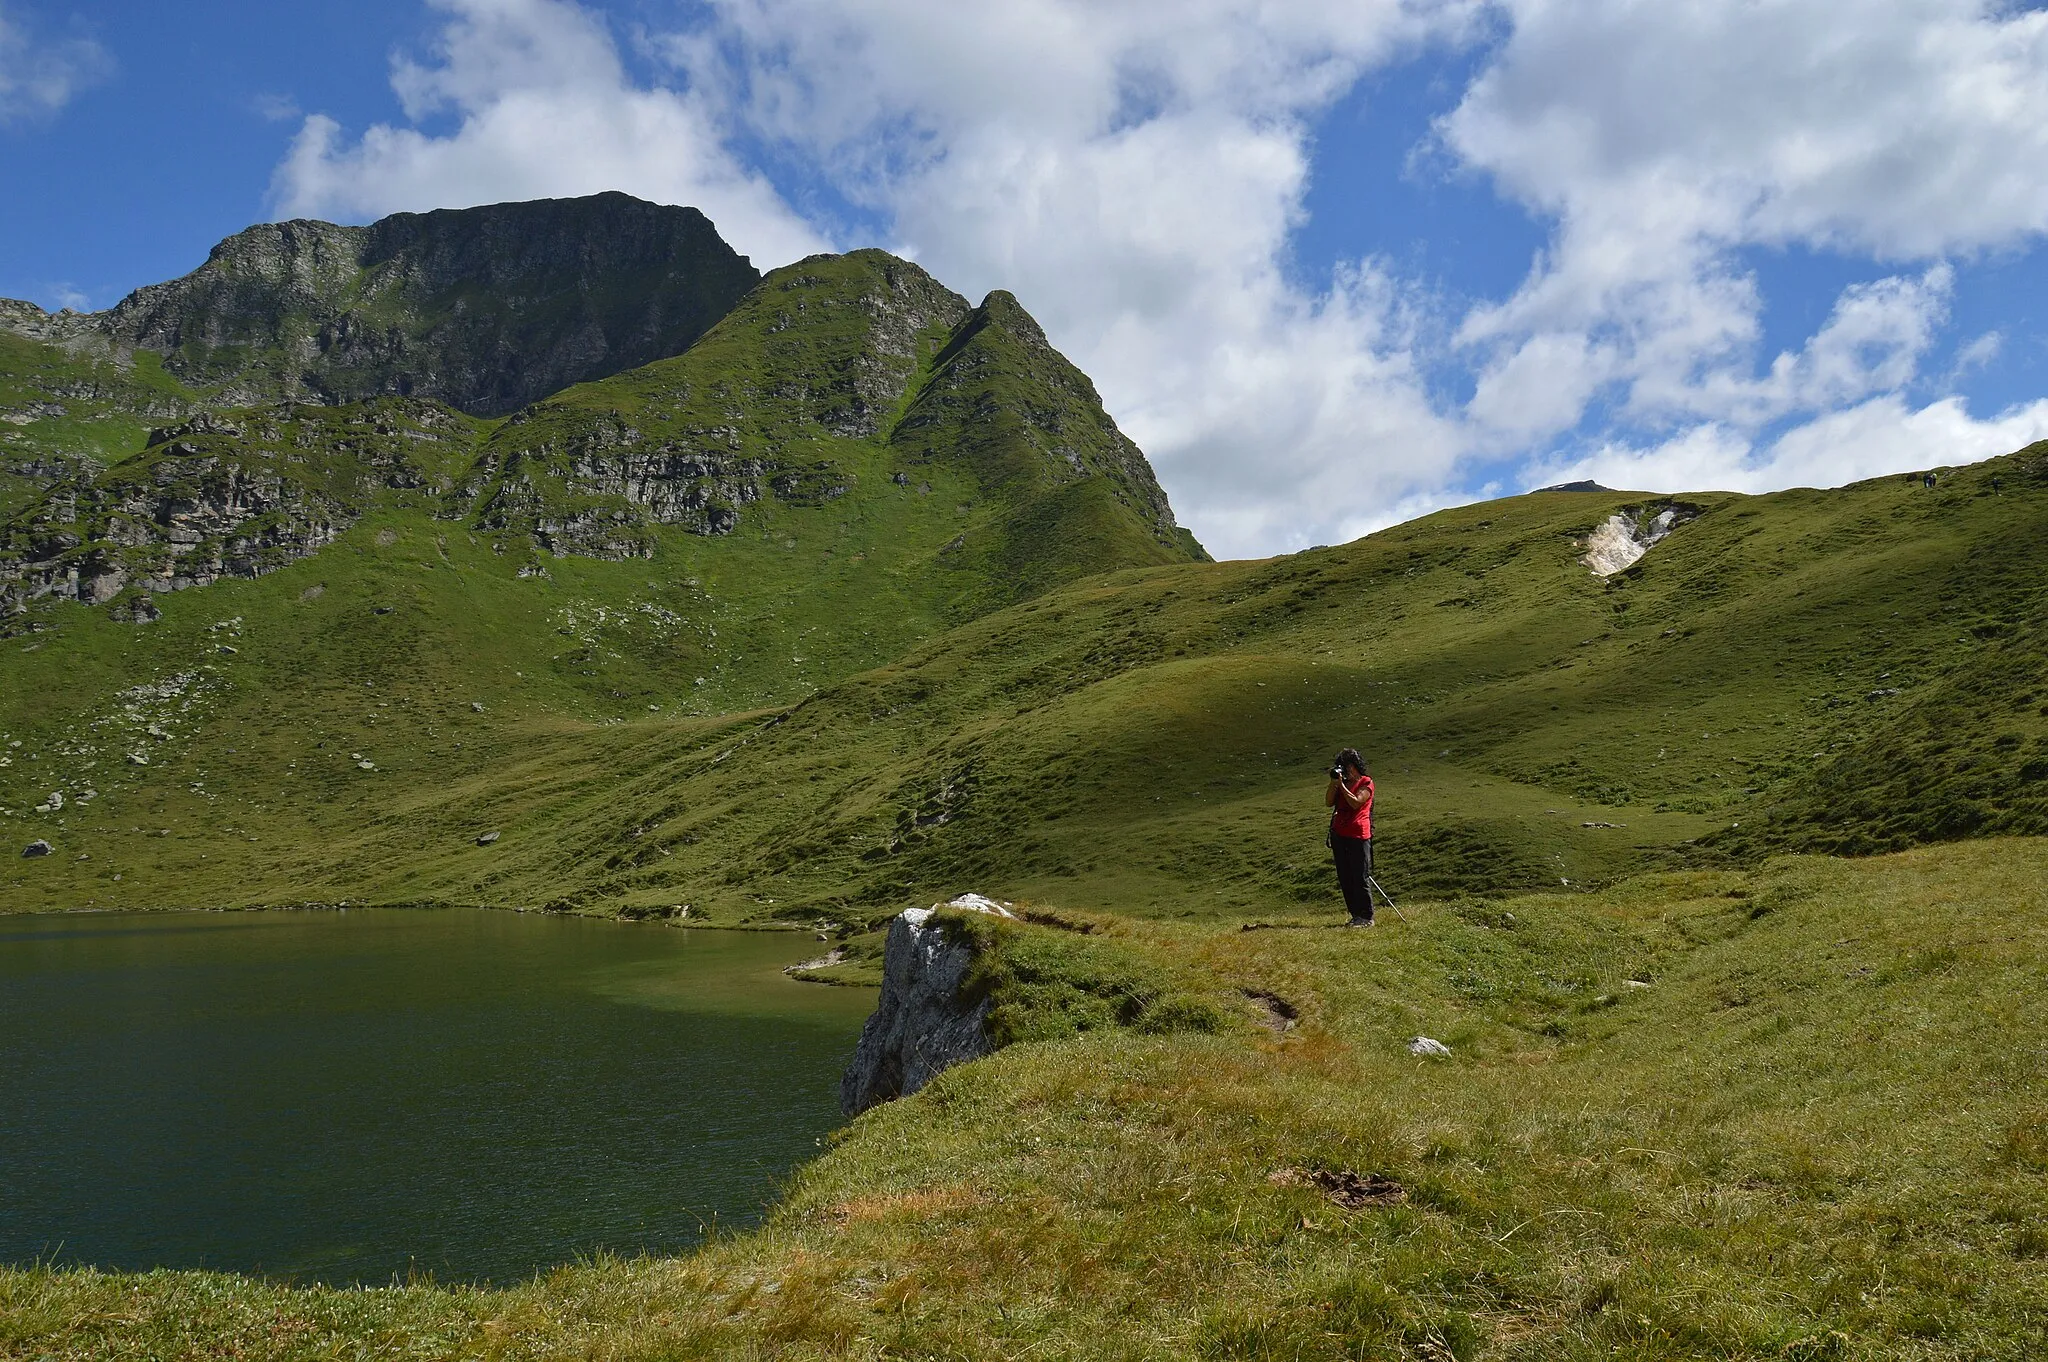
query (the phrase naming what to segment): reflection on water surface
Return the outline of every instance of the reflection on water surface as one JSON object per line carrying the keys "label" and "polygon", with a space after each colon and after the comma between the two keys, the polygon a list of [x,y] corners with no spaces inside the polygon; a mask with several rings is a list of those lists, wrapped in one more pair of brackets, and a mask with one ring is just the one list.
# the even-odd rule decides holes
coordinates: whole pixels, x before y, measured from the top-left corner
{"label": "reflection on water surface", "polygon": [[837,1079],[873,993],[793,984],[779,972],[813,943],[790,935],[695,931],[481,911],[352,910],[347,912],[0,917],[0,1260],[92,1263],[109,1268],[204,1267],[339,1283],[431,1272],[439,1280],[507,1280],[602,1249],[629,1253],[686,1250],[709,1224],[752,1220],[785,1174],[837,1120]]}

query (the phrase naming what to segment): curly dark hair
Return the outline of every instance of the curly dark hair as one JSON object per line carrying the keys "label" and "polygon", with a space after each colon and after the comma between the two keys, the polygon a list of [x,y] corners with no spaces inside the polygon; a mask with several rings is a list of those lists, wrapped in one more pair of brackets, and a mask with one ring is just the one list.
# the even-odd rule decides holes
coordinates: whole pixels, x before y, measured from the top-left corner
{"label": "curly dark hair", "polygon": [[1349,767],[1364,772],[1367,767],[1358,749],[1347,747],[1338,753],[1333,764],[1339,767]]}

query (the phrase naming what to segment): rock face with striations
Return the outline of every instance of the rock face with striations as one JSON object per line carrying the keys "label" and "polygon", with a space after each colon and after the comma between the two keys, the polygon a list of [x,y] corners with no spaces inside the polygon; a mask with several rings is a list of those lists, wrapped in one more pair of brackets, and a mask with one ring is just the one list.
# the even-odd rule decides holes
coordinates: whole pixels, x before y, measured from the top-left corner
{"label": "rock face with striations", "polygon": [[855,1055],[841,1079],[841,1106],[849,1116],[918,1090],[944,1069],[988,1054],[992,1048],[984,1028],[989,999],[967,1000],[961,990],[975,956],[969,946],[949,933],[935,915],[941,907],[1011,916],[1002,906],[977,895],[966,895],[945,905],[903,911],[891,922],[885,948],[884,981],[876,1009],[865,1024]]}
{"label": "rock face with striations", "polygon": [[195,388],[217,388],[229,404],[281,398],[337,404],[393,394],[432,397],[474,415],[503,415],[578,382],[600,378],[684,351],[758,281],[758,270],[729,247],[701,212],[607,193],[589,197],[393,215],[364,228],[301,220],[252,227],[217,245],[204,266],[179,279],[139,289],[106,313],[53,315],[11,299],[0,306],[0,327],[37,340],[160,353],[168,370]]}

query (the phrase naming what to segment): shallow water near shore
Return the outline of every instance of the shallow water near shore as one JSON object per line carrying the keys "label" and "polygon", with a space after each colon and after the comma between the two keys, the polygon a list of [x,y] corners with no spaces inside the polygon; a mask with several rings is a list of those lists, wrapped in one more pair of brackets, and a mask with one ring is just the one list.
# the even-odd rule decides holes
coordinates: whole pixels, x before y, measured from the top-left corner
{"label": "shallow water near shore", "polygon": [[662,1253],[689,1250],[709,1227],[752,1223],[790,1170],[838,1123],[837,1082],[874,993],[791,983],[780,971],[817,943],[795,934],[695,931],[475,909],[0,917],[0,1262],[49,1261],[117,1269],[208,1268],[327,1283],[378,1283],[425,1274],[441,1281],[505,1282],[600,1251]]}

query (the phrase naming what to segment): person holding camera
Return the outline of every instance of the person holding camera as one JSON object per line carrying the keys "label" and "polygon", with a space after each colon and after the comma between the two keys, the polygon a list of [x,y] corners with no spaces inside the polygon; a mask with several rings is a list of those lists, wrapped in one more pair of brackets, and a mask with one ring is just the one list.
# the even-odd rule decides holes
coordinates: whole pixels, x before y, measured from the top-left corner
{"label": "person holding camera", "polygon": [[1347,747],[1338,754],[1330,771],[1324,802],[1332,809],[1328,843],[1333,853],[1338,881],[1349,911],[1348,927],[1371,927],[1374,922],[1374,909],[1368,882],[1372,873],[1372,837],[1371,818],[1375,786],[1357,749]]}

